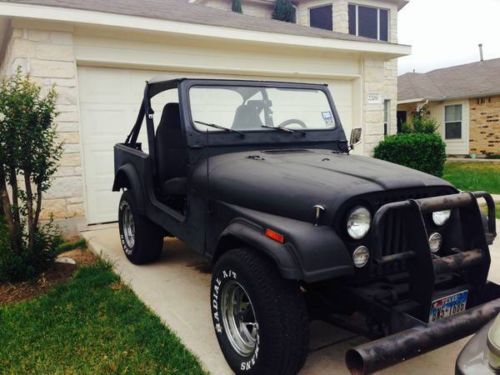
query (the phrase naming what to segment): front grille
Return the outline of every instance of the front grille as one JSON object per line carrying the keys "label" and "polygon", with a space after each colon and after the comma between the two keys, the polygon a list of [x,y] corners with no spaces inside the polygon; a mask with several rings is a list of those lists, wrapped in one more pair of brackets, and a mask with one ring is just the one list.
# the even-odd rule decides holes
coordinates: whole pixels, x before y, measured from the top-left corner
{"label": "front grille", "polygon": [[[382,224],[382,248],[381,246],[382,256],[397,254],[406,251],[411,250],[411,245],[408,241],[406,233],[412,229],[407,227],[407,211],[403,209],[390,211],[387,213]],[[405,191],[393,192],[378,195],[375,199],[376,203],[374,209],[376,210],[387,203],[407,200],[424,198],[452,193],[454,192],[440,189],[427,189],[420,191]],[[404,261],[399,261],[393,263],[380,266],[374,266],[373,273],[378,276],[387,275],[405,272],[407,268]]]}
{"label": "front grille", "polygon": [[[398,210],[387,213],[383,224],[382,249],[382,256],[392,255],[409,250],[407,247],[407,243],[405,219],[406,212],[403,210]],[[377,270],[379,274],[390,274],[404,272],[406,268],[404,262],[400,261],[385,265]]]}

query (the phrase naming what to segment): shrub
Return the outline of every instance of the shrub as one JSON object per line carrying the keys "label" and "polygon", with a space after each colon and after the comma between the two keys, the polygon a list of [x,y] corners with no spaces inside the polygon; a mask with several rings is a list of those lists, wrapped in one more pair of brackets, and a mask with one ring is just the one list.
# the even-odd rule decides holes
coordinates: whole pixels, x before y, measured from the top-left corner
{"label": "shrub", "polygon": [[294,7],[290,0],[276,0],[275,5],[272,16],[273,19],[287,22],[296,23],[296,12]]}
{"label": "shrub", "polygon": [[9,231],[4,223],[0,224],[0,282],[5,281],[21,281],[33,278],[48,268],[52,263],[59,252],[58,246],[63,242],[56,228],[50,222],[42,226],[36,233],[33,245],[28,248],[26,239],[22,242],[20,251],[14,252],[12,250]]}
{"label": "shrub", "polygon": [[242,7],[241,0],[233,0],[232,3],[232,10],[233,12],[242,13]]}
{"label": "shrub", "polygon": [[436,132],[439,127],[437,121],[429,117],[429,112],[426,106],[423,106],[416,111],[412,113],[411,121],[403,123],[401,128],[401,132],[406,134],[409,133],[418,133],[431,134]]}
{"label": "shrub", "polygon": [[15,75],[1,82],[0,87],[0,220],[3,240],[0,244],[0,279],[20,280],[30,278],[43,271],[53,259],[53,252],[59,241],[59,237],[52,224],[40,225],[40,219],[43,194],[50,188],[52,176],[57,171],[57,163],[62,153],[62,145],[57,142],[54,123],[56,94],[53,88],[44,96],[41,95],[41,88],[18,70]]}
{"label": "shrub", "polygon": [[437,176],[442,176],[445,160],[446,162],[445,144],[439,135],[435,133],[432,134],[414,133],[408,134],[400,134],[386,137],[375,149],[374,154],[376,158],[388,161],[415,169]]}

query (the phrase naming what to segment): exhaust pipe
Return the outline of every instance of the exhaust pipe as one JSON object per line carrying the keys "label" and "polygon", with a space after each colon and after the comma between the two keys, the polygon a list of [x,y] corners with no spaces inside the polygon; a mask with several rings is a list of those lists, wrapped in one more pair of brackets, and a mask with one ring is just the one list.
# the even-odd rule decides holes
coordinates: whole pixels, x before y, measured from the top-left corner
{"label": "exhaust pipe", "polygon": [[345,360],[347,366],[353,375],[360,375],[369,374],[433,350],[474,333],[500,313],[500,297],[494,300],[451,317],[440,320],[436,322],[408,329],[390,336],[373,341],[348,350]]}

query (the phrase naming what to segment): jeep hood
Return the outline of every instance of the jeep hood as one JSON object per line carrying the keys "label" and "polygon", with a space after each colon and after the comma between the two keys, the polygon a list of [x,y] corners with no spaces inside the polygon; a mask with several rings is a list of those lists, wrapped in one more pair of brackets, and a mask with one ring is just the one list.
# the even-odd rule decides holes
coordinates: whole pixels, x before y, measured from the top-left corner
{"label": "jeep hood", "polygon": [[[209,167],[209,191],[212,198],[224,202],[257,210],[298,219],[310,218],[312,207],[316,204],[323,204],[331,214],[348,199],[361,194],[396,189],[443,186],[450,187],[449,183],[439,178],[408,168],[369,157],[334,153],[329,150],[305,150],[274,150],[239,152],[220,155],[210,158]],[[206,181],[201,181],[203,173],[195,173],[195,180],[205,186]]]}

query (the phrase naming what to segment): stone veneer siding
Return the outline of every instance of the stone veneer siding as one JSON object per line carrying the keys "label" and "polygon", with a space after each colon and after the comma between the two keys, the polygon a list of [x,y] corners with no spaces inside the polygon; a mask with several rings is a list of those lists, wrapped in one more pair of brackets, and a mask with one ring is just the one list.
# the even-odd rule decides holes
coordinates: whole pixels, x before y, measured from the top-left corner
{"label": "stone veneer siding", "polygon": [[470,129],[470,138],[469,143],[470,149],[470,153],[481,154],[493,154],[500,155],[500,96],[482,98],[470,99],[469,103],[470,119],[469,125]]}
{"label": "stone veneer siding", "polygon": [[5,50],[5,57],[0,72],[3,77],[13,74],[18,66],[42,86],[42,93],[54,85],[58,95],[56,109],[59,114],[56,118],[56,122],[59,139],[63,142],[64,150],[58,171],[55,176],[51,189],[46,193],[41,218],[47,220],[52,213],[55,219],[66,219],[59,222],[65,226],[65,231],[69,232],[76,231],[84,225],[84,189],[82,171],[78,105],[77,68],[74,54],[72,29],[63,29],[59,31],[47,30],[39,30],[13,26],[8,44]]}

